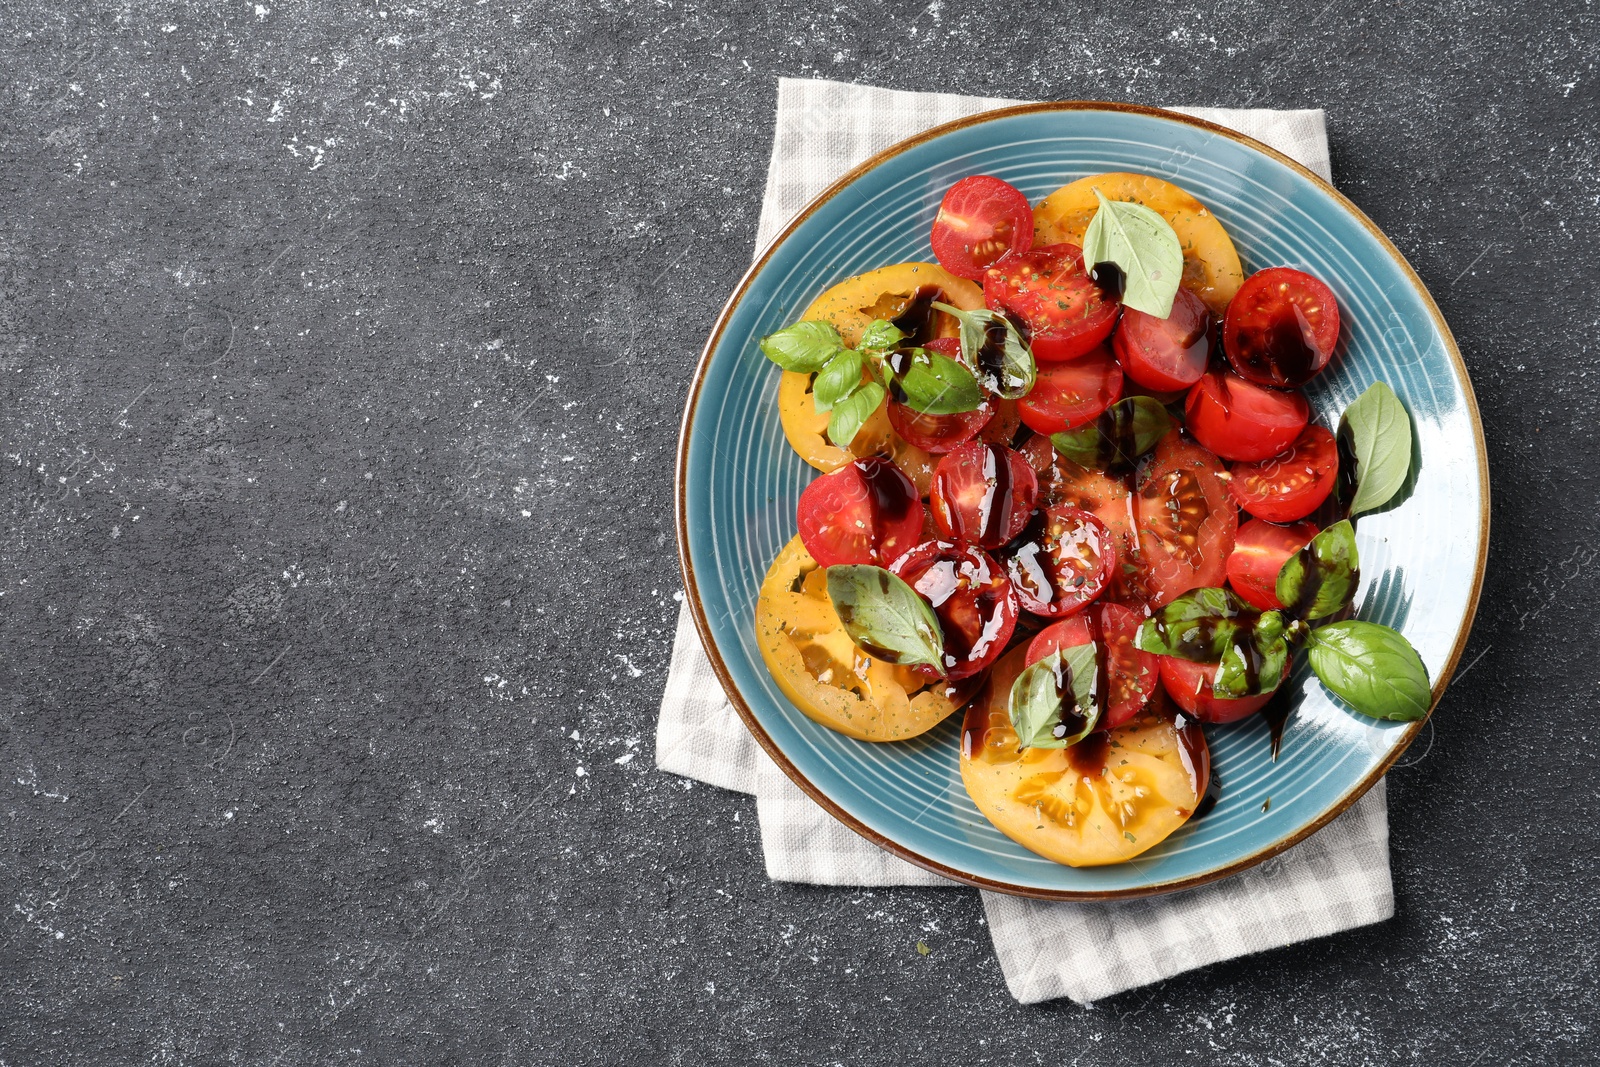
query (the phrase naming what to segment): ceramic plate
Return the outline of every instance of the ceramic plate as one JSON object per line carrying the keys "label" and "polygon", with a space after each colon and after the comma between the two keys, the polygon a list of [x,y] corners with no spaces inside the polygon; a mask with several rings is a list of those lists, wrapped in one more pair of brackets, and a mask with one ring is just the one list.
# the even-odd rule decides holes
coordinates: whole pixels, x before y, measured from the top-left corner
{"label": "ceramic plate", "polygon": [[692,386],[682,430],[678,470],[678,535],[687,595],[708,654],[734,706],[762,745],[793,780],[846,824],[892,852],[949,877],[995,890],[1063,900],[1129,897],[1198,885],[1258,863],[1317,830],[1361,796],[1398,757],[1424,724],[1385,724],[1356,715],[1329,696],[1301,662],[1290,683],[1297,695],[1275,764],[1264,721],[1207,728],[1222,795],[1215,808],[1130,864],[1082,869],[1061,866],[1027,851],[995,830],[970,802],[957,768],[960,714],[910,743],[862,743],[818,726],[793,707],[773,684],[757,649],[752,621],[760,582],[776,552],[794,535],[797,497],[817,473],[792,453],[781,430],[776,397],[779,372],[757,349],[757,339],[788,324],[820,291],[855,273],[906,260],[932,260],[928,231],[944,191],[959,177],[982,172],[1009,180],[1035,202],[1066,182],[1105,171],[1149,172],[1187,188],[1221,218],[1248,270],[1288,264],[1329,282],[1339,299],[1344,326],[1340,354],[1306,391],[1321,423],[1334,426],[1342,409],[1375,379],[1389,382],[1411,411],[1417,443],[1412,487],[1395,506],[1361,517],[1359,617],[1397,627],[1419,651],[1440,696],[1465,644],[1478,597],[1488,540],[1488,479],[1481,425],[1464,364],[1432,299],[1397,250],[1357,208],[1309,171],[1265,146],[1221,127],[1174,114],[1121,105],[1068,103],[1016,107],[937,127],[870,160],[824,193],[769,247],[737,288],[712,333]]}

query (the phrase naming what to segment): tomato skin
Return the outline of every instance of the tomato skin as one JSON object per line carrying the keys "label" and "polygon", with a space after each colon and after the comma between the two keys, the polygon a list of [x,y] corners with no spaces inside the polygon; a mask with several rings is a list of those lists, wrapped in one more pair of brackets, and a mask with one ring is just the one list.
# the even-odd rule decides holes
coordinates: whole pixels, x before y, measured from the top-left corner
{"label": "tomato skin", "polygon": [[797,510],[799,534],[809,554],[822,567],[846,564],[885,565],[916,545],[921,537],[924,509],[914,484],[892,461],[877,456],[854,460],[833,472],[815,479],[802,493]]}
{"label": "tomato skin", "polygon": [[[892,390],[887,405],[887,416],[896,434],[912,445],[936,455],[948,452],[979,434],[996,415],[996,398],[986,398],[981,406],[973,411],[949,415],[934,415],[921,412],[894,399]],[[960,359],[960,344],[957,338],[937,338],[922,345],[927,350]]]}
{"label": "tomato skin", "polygon": [[1022,608],[1038,615],[1055,619],[1079,611],[1106,591],[1118,561],[1115,540],[1105,523],[1091,513],[1074,507],[1053,507],[1038,513],[1023,534],[1024,544],[1008,548],[1007,569]]}
{"label": "tomato skin", "polygon": [[1313,424],[1307,426],[1289,449],[1266,460],[1251,464],[1236,464],[1232,469],[1228,489],[1241,508],[1258,518],[1277,523],[1293,522],[1313,513],[1328,497],[1337,483],[1339,460],[1335,435],[1327,429]]}
{"label": "tomato skin", "polygon": [[1046,436],[1088,424],[1123,395],[1123,371],[1110,352],[1102,347],[1070,361],[1039,365],[1036,382],[1029,394],[1017,403],[1022,422],[1038,433]]}
{"label": "tomato skin", "polygon": [[996,549],[1021,533],[1031,517],[1038,490],[1036,475],[1026,459],[1010,448],[971,440],[946,454],[934,472],[928,502],[935,526],[944,538]]}
{"label": "tomato skin", "polygon": [[1279,525],[1256,518],[1241,526],[1227,564],[1228,583],[1241,598],[1260,610],[1275,610],[1283,607],[1276,594],[1277,577],[1286,561],[1301,550],[1320,531],[1314,523],[1300,522],[1293,525]]}
{"label": "tomato skin", "polygon": [[1316,277],[1291,268],[1278,267],[1258,271],[1246,279],[1229,304],[1224,321],[1223,344],[1228,360],[1239,375],[1257,384],[1278,388],[1291,388],[1305,384],[1322,371],[1332,357],[1340,332],[1340,317],[1333,291]]}
{"label": "tomato skin", "polygon": [[[1258,695],[1231,699],[1215,697],[1212,688],[1219,665],[1198,663],[1171,656],[1159,656],[1159,674],[1166,692],[1179,707],[1203,722],[1218,724],[1235,722],[1259,711],[1272,699],[1277,689]],[[1286,664],[1284,678],[1289,673]]]}
{"label": "tomato skin", "polygon": [[1106,295],[1087,274],[1078,245],[1060,244],[1038,248],[996,263],[983,277],[986,306],[1023,322],[1028,330],[1030,347],[1038,363],[1060,362],[1086,355],[1107,339],[1116,323],[1120,301]]}
{"label": "tomato skin", "polygon": [[1145,707],[1155,690],[1159,674],[1158,656],[1135,648],[1133,642],[1144,616],[1123,604],[1099,603],[1081,613],[1052,624],[1039,632],[1028,645],[1027,662],[1031,665],[1058,649],[1088,644],[1093,638],[1090,620],[1094,616],[1111,658],[1107,665],[1109,692],[1104,719],[1097,728],[1110,729],[1123,725]]}
{"label": "tomato skin", "polygon": [[[1000,656],[1012,636],[1019,612],[1017,597],[1003,569],[986,553],[970,545],[928,540],[895,560],[889,568],[930,602],[944,632],[946,679],[952,682],[968,678],[989,666]],[[912,669],[930,677],[938,675],[931,667],[921,664]]]}
{"label": "tomato skin", "polygon": [[1190,290],[1180,288],[1168,319],[1163,319],[1126,307],[1113,338],[1113,350],[1126,376],[1143,388],[1163,393],[1187,390],[1206,372],[1213,349],[1216,333],[1213,320],[1204,302]]}
{"label": "tomato skin", "polygon": [[930,237],[935,257],[946,270],[961,277],[981,281],[990,266],[1006,256],[1026,253],[1033,244],[1033,209],[1025,195],[1005,181],[986,175],[973,175],[956,182],[945,194],[933,224]]}
{"label": "tomato skin", "polygon": [[1133,595],[1154,607],[1163,606],[1193,588],[1221,585],[1238,526],[1238,512],[1221,479],[1224,468],[1214,454],[1174,430],[1161,440],[1141,476],[1133,501],[1138,541],[1137,573],[1130,578]]}
{"label": "tomato skin", "polygon": [[1309,405],[1301,393],[1269,389],[1245,380],[1229,371],[1213,370],[1203,376],[1190,390],[1185,402],[1185,423],[1189,433],[1203,445],[1222,458],[1235,461],[1254,462],[1267,459],[1288,449],[1305,429],[1310,417]]}

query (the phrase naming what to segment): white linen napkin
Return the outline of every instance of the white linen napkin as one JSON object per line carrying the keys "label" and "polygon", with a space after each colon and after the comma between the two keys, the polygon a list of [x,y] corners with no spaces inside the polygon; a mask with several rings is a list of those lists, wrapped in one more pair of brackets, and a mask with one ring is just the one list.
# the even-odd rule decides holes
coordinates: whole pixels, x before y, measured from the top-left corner
{"label": "white linen napkin", "polygon": [[[1330,825],[1286,853],[1228,879],[1194,890],[1125,902],[1076,904],[1039,901],[985,891],[981,894],[999,962],[1012,995],[1024,1004],[1065,996],[1083,1004],[1209,964],[1380,921],[1393,915],[1385,792],[1381,782]],[[680,614],[658,725],[655,756],[660,769],[755,796],[768,875],[776,880],[832,885],[957,885],[880,849],[829,815],[788,779],[761,749],[724,696],[685,605]],[[755,245],[763,249],[792,217],[842,173],[882,149],[936,124],[1019,101],[896,91],[829,81],[780,79],[775,138]],[[1244,132],[1331,178],[1323,112],[1173,108]]]}

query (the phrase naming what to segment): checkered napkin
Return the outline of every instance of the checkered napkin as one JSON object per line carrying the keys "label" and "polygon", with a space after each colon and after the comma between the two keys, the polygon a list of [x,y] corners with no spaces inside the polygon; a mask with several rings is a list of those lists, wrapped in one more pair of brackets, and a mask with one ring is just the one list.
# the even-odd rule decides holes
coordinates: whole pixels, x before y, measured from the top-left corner
{"label": "checkered napkin", "polygon": [[[989,892],[981,893],[998,959],[1013,997],[1026,1004],[1066,996],[1082,1004],[1205,965],[1380,921],[1393,915],[1385,793],[1381,780],[1365,797],[1321,831],[1286,853],[1228,879],[1194,890],[1126,902],[1056,904]],[[681,611],[658,724],[656,758],[661,769],[756,797],[767,872],[772,879],[826,885],[955,885],[882,850],[839,822],[797,788],[761,749],[723,695],[686,607]],[[846,170],[884,148],[938,123],[1008,105],[1017,101],[894,91],[834,82],[782,79],[779,85],[775,136],[756,244],[762,249],[806,204]],[[1327,178],[1331,173],[1322,111],[1174,109],[1236,129],[1280,150]]]}

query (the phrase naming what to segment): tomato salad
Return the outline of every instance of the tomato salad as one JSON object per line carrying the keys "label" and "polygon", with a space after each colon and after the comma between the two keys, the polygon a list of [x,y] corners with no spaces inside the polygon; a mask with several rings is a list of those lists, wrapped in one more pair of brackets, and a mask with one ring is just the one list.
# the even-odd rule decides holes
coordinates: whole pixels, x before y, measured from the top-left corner
{"label": "tomato salad", "polygon": [[1330,430],[1316,424],[1302,388],[1327,369],[1339,348],[1340,307],[1327,281],[1286,265],[1246,273],[1221,222],[1184,189],[1143,174],[1101,174],[1070,183],[1033,206],[1020,190],[991,175],[965,177],[947,191],[929,236],[937,263],[898,263],[838,282],[760,347],[784,371],[777,396],[786,439],[820,475],[799,497],[796,537],[780,552],[761,587],[755,624],[761,653],[781,691],[813,720],[866,742],[908,740],[965,709],[958,760],[967,792],[998,829],[1033,851],[1071,866],[1123,862],[1158,844],[1200,810],[1211,773],[1204,727],[1244,720],[1283,696],[1294,655],[1304,650],[1316,675],[1353,711],[1390,720],[1423,718],[1432,703],[1425,666],[1398,632],[1353,618],[1359,574],[1353,519],[1401,494],[1410,468],[1410,418],[1390,388],[1375,382]]}

